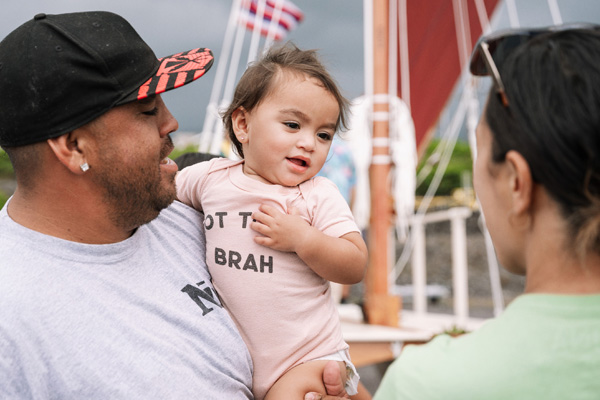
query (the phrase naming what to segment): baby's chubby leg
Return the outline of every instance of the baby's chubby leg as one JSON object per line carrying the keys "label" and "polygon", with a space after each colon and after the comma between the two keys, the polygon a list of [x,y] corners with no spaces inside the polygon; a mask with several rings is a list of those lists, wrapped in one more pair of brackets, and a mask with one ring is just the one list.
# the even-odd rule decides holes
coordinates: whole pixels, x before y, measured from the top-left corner
{"label": "baby's chubby leg", "polygon": [[[333,393],[339,388],[325,387],[324,380],[324,374],[325,366],[332,361],[328,360],[313,360],[299,365],[289,370],[277,380],[268,392],[264,399],[269,400],[292,399],[302,400],[308,392],[327,393],[334,396],[339,393]],[[345,363],[340,361],[333,361],[334,363],[338,364],[342,385],[339,389],[343,393],[343,383],[347,380]],[[331,369],[328,369],[327,373],[331,373]]]}

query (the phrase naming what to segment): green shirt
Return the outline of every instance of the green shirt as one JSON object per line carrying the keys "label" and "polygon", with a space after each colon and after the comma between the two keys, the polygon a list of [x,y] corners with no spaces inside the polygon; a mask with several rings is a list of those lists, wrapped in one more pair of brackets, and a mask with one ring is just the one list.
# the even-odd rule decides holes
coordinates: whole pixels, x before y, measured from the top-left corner
{"label": "green shirt", "polygon": [[487,399],[600,399],[600,295],[573,296],[529,294],[520,296],[511,303],[501,316],[488,322],[475,332],[455,338],[445,335],[438,336],[428,344],[407,346],[396,360],[389,367],[373,400],[396,399],[416,399],[420,400],[437,399]]}

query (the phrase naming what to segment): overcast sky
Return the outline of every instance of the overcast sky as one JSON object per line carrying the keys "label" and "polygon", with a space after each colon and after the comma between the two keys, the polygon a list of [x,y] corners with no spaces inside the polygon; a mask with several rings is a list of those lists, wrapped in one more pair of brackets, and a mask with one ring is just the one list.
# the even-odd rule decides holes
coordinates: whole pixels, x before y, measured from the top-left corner
{"label": "overcast sky", "polygon": [[[103,10],[115,12],[126,18],[153,49],[159,57],[198,47],[209,47],[219,59],[232,0],[23,0],[17,1],[2,0],[0,16],[0,38],[4,38],[12,30],[38,13],[43,12],[48,14],[89,10]],[[295,4],[301,8],[305,15],[304,21],[285,38],[295,42],[300,48],[318,48],[323,59],[347,97],[353,98],[363,93],[363,5],[361,0],[294,0]],[[165,94],[164,98],[172,112],[179,121],[181,131],[200,131],[216,73],[216,62],[210,72],[196,82]],[[600,23],[600,0],[557,0],[563,21],[584,21]],[[521,26],[537,26],[553,24],[547,0],[515,0]],[[498,27],[508,27],[507,7],[502,6],[498,20]],[[245,65],[248,56],[244,56],[241,61]],[[428,0],[421,0],[425,7]],[[245,41],[249,43],[250,33]]]}

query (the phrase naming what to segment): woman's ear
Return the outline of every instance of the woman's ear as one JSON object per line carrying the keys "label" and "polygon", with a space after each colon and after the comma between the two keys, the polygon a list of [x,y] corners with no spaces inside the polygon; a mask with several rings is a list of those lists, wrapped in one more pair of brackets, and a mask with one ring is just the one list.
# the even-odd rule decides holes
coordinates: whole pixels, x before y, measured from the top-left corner
{"label": "woman's ear", "polygon": [[507,152],[505,161],[509,171],[509,176],[510,190],[512,202],[512,212],[515,216],[523,214],[529,214],[533,201],[533,188],[534,184],[529,165],[525,158],[517,151],[511,150]]}
{"label": "woman's ear", "polygon": [[47,139],[48,144],[58,160],[68,169],[75,174],[82,174],[89,169],[85,155],[85,143],[86,139],[77,134],[77,130],[76,130],[54,138]]}
{"label": "woman's ear", "polygon": [[236,137],[240,143],[245,143],[248,139],[248,112],[242,107],[238,107],[232,114],[232,127]]}

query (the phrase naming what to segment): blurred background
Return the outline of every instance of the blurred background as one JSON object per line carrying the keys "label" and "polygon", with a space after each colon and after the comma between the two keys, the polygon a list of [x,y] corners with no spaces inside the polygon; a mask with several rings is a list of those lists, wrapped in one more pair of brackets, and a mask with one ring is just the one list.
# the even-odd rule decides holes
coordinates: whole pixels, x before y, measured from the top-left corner
{"label": "blurred background", "polygon": [[[440,77],[449,84],[446,92],[433,87],[418,93],[410,92],[413,103],[412,113],[416,115],[418,96],[427,104],[436,102],[440,105],[425,127],[416,119],[417,136],[425,138],[418,145],[418,167],[404,179],[415,181],[408,189],[409,217],[414,212],[433,213],[461,206],[469,210],[465,222],[467,248],[469,317],[485,319],[492,317],[522,291],[523,279],[492,266],[495,255],[485,243],[481,220],[471,186],[472,145],[469,141],[469,118],[456,119],[469,78],[467,73],[448,74],[449,56],[457,57],[457,36],[452,25],[450,34],[436,39],[434,35],[447,19],[454,21],[461,6],[466,6],[471,22],[475,16],[475,4],[487,8],[491,31],[512,27],[536,27],[571,22],[600,23],[600,0],[427,0],[400,0],[414,7],[408,13],[408,25],[413,24],[418,19],[422,25],[419,40],[426,44],[412,48],[412,62],[427,52],[431,61],[418,67],[421,80],[434,81]],[[207,110],[216,81],[219,62],[229,56],[223,46],[234,0],[28,0],[19,2],[3,0],[0,16],[0,39],[38,13],[48,14],[96,10],[112,11],[125,17],[160,57],[199,47],[211,48],[215,56],[215,63],[210,71],[198,81],[162,95],[167,105],[179,122],[180,128],[173,136],[178,147],[172,157],[196,149],[207,118]],[[355,99],[369,92],[372,82],[364,75],[370,71],[368,25],[370,0],[294,0],[302,18],[285,32],[282,41],[292,41],[302,49],[318,49],[323,61],[347,98]],[[453,299],[452,235],[448,219],[425,226],[427,269],[427,311],[451,314],[456,311]],[[413,310],[415,306],[412,295],[413,267],[409,259],[402,260],[402,256],[411,252],[412,244],[404,238],[394,243],[399,267],[391,283],[393,294],[401,297],[403,310]],[[14,174],[6,156],[0,149],[0,207],[15,189]],[[359,370],[368,389],[374,391],[389,362],[366,363]],[[252,37],[249,29],[242,39],[239,63],[232,71],[234,84],[243,72],[251,56]],[[344,296],[345,303],[363,304],[364,285],[354,285]],[[489,79],[479,79],[473,90],[481,108],[489,86]],[[429,191],[443,153],[448,148],[449,161],[443,168],[443,178]],[[494,268],[497,275],[499,293],[494,293]],[[478,34],[470,42],[469,55]],[[370,143],[357,145],[370,150]],[[401,165],[402,159],[395,158],[395,166]],[[409,313],[403,311],[402,324]],[[414,129],[408,114],[409,129]],[[426,204],[423,210],[418,209],[425,200]],[[455,132],[448,136],[449,126]],[[405,100],[399,88],[398,95]],[[412,89],[423,82],[416,82]]]}

